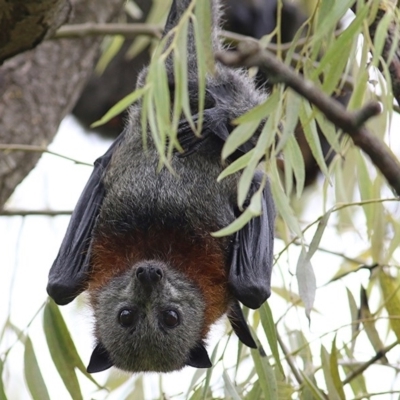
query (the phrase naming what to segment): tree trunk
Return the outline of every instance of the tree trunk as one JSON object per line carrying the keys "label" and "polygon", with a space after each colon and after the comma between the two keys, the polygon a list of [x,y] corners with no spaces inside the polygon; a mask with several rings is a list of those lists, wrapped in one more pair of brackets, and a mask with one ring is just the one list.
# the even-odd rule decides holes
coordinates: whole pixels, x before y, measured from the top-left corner
{"label": "tree trunk", "polygon": [[[0,69],[0,144],[17,144],[47,146],[54,136],[62,119],[72,108],[91,73],[99,52],[100,38],[89,37],[81,39],[67,39],[45,41],[35,48],[6,61]],[[0,150],[0,209],[15,188],[35,165],[40,157],[40,153],[30,153],[21,151],[5,152]],[[94,1],[90,0],[71,0],[72,8],[68,22],[72,23],[95,22],[110,22],[119,12],[125,0]]]}

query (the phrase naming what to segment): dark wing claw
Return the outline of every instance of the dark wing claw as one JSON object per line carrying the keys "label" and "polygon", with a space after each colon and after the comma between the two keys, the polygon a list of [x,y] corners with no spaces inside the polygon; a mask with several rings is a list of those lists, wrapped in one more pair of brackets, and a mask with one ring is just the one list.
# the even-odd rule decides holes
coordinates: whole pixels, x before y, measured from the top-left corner
{"label": "dark wing claw", "polygon": [[80,197],[71,217],[67,231],[62,243],[58,254],[50,270],[47,291],[57,304],[64,305],[70,302],[85,289],[85,284],[89,278],[90,266],[90,250],[91,234],[101,207],[105,192],[102,180],[103,174],[108,165],[115,150],[122,141],[124,136],[124,131],[118,137],[103,156],[97,159],[94,164],[94,169]]}
{"label": "dark wing claw", "polygon": [[[272,270],[273,256],[274,226],[275,212],[272,197],[268,181],[263,191],[262,206],[262,215],[253,219],[244,227],[239,231],[235,233],[233,246],[231,266],[229,276],[229,284],[233,294],[238,300],[248,307],[254,309],[259,308],[271,294],[270,283]],[[262,173],[256,173],[249,194],[250,198],[258,189],[262,179]]]}
{"label": "dark wing claw", "polygon": [[241,308],[238,302],[236,300],[232,305],[228,314],[228,318],[235,333],[242,343],[251,348],[258,348],[252,336],[249,328],[245,319]]}

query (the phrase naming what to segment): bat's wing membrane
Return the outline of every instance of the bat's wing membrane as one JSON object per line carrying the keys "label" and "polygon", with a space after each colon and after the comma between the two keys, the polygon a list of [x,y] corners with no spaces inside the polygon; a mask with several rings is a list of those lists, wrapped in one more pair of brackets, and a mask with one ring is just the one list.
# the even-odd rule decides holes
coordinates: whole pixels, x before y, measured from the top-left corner
{"label": "bat's wing membrane", "polygon": [[[270,284],[273,260],[274,223],[275,215],[275,210],[268,181],[263,189],[262,204],[262,214],[258,217],[254,218],[246,225],[242,229],[235,233],[231,265],[229,276],[229,284],[232,291],[236,298],[245,305],[254,309],[259,308],[262,304],[270,295]],[[262,180],[262,173],[258,172],[254,176],[249,195],[252,196],[258,189]]]}
{"label": "bat's wing membrane", "polygon": [[105,191],[102,180],[103,174],[108,165],[115,150],[122,141],[124,136],[123,131],[110,147],[106,153],[95,161],[93,171],[80,197],[72,215],[64,238],[57,256],[50,270],[47,291],[57,304],[62,305],[69,303],[79,294],[85,289],[85,285],[89,277],[90,269],[90,251],[91,235],[105,195]]}

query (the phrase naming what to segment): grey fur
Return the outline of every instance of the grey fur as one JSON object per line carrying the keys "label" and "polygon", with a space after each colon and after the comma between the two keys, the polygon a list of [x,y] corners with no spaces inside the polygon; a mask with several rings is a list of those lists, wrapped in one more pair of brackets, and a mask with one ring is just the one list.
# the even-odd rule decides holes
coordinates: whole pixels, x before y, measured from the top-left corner
{"label": "grey fur", "polygon": [[[135,268],[116,278],[103,290],[98,293],[98,303],[94,310],[96,322],[96,337],[111,354],[111,358],[116,367],[130,372],[148,371],[167,372],[180,369],[186,364],[188,357],[188,350],[196,347],[202,326],[204,304],[199,290],[189,283],[185,276],[157,261],[148,261],[138,264]],[[135,274],[138,267],[147,267],[156,265],[163,270],[163,279],[151,288],[144,287]],[[163,328],[159,316],[161,312],[172,309],[177,311],[181,317],[180,324],[174,328]],[[127,328],[120,325],[118,321],[119,312],[126,308],[135,310],[137,320],[132,327]]]}

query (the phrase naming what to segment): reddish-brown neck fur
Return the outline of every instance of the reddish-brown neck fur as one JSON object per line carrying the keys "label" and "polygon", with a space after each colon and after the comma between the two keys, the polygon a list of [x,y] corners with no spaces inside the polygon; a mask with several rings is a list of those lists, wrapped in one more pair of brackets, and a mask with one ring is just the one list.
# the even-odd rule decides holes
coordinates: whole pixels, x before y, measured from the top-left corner
{"label": "reddish-brown neck fur", "polygon": [[146,232],[136,232],[124,238],[110,237],[94,238],[92,245],[92,270],[89,282],[89,290],[92,295],[92,301],[95,302],[95,292],[103,287],[114,277],[120,275],[140,261],[149,260],[159,260],[186,275],[188,279],[198,286],[203,295],[205,303],[205,312],[202,336],[205,337],[211,325],[227,311],[230,297],[227,285],[227,279],[226,256],[220,242],[206,233],[194,236],[182,231],[153,229]]}

